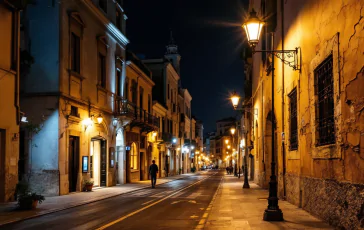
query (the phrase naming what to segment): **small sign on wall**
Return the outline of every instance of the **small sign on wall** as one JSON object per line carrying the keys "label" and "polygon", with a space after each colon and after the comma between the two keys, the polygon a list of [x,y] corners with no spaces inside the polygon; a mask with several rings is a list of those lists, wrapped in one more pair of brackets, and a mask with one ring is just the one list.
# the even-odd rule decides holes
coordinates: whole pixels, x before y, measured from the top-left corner
{"label": "small sign on wall", "polygon": [[130,146],[126,146],[126,151],[130,151],[131,149],[131,147]]}
{"label": "small sign on wall", "polygon": [[87,173],[88,171],[88,156],[83,156],[82,159],[82,173]]}

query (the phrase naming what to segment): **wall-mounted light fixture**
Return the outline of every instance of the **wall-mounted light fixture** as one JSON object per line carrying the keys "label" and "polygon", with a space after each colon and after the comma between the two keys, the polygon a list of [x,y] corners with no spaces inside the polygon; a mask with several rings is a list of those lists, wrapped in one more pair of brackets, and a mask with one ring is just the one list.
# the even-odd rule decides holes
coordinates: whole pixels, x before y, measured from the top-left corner
{"label": "wall-mounted light fixture", "polygon": [[97,118],[98,123],[101,124],[103,120],[103,118],[100,113]]}

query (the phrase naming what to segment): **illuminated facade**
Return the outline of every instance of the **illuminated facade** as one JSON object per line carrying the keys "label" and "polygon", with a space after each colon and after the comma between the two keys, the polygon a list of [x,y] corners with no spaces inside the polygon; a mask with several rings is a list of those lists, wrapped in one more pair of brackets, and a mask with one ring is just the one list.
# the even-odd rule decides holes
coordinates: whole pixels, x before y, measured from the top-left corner
{"label": "illuminated facade", "polygon": [[[125,138],[123,134],[116,136],[120,131],[120,119],[117,123],[116,108],[119,108],[119,98],[124,94],[123,83],[123,76],[125,76],[125,48],[129,40],[124,36],[126,16],[123,11],[120,1],[62,1],[52,4],[46,1],[40,1],[35,5],[30,5],[24,15],[24,46],[35,59],[28,75],[23,78],[21,87],[23,94],[21,104],[28,117],[29,125],[23,130],[26,134],[24,152],[27,160],[26,171],[32,189],[45,195],[61,195],[82,190],[86,179],[93,179],[95,186],[106,187],[126,182],[125,175]],[[123,143],[116,147],[117,139]]]}
{"label": "illuminated facade", "polygon": [[[364,36],[362,15],[363,2],[354,0],[336,1],[273,1],[255,0],[252,6],[260,15],[268,20],[256,50],[274,50],[299,48],[302,55],[300,62],[301,71],[295,71],[275,57],[275,89],[271,84],[271,56],[263,53],[245,56],[246,86],[250,84],[251,90],[246,99],[246,106],[250,106],[250,112],[245,123],[249,132],[248,145],[252,148],[250,152],[255,163],[252,179],[261,186],[267,188],[271,169],[271,130],[275,127],[275,141],[274,148],[277,165],[276,170],[278,177],[278,194],[281,199],[285,199],[317,216],[333,225],[347,229],[363,228],[363,213],[364,169],[363,149],[364,117],[362,111],[364,96],[360,86],[364,85],[363,49],[362,45]],[[275,111],[271,111],[272,89],[275,96]],[[273,45],[270,32],[274,32]],[[274,127],[271,121],[272,115],[274,119]],[[286,55],[285,60],[290,60]]]}
{"label": "illuminated facade", "polygon": [[0,202],[14,201],[14,196],[15,188],[18,181],[19,142],[19,124],[21,119],[20,115],[19,96],[19,13],[18,9],[14,6],[3,1],[0,5],[0,13],[1,17],[0,24],[1,31],[0,44],[0,123]]}

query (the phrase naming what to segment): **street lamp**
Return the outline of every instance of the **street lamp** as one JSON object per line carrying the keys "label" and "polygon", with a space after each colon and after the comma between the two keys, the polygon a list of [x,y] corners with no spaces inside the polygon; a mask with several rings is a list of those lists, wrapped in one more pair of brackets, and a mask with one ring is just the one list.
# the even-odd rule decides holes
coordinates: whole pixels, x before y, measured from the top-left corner
{"label": "street lamp", "polygon": [[[231,127],[230,130],[230,132],[232,136],[232,144],[234,148],[235,140],[234,136],[236,129],[234,127]],[[234,172],[234,176],[237,176],[237,168],[236,166],[238,165],[239,168],[241,166],[239,165],[235,163]],[[233,154],[235,150],[236,149],[233,149]]]}
{"label": "street lamp", "polygon": [[[249,43],[253,50],[253,54],[257,52],[267,53],[271,54],[272,64],[271,62],[272,88],[272,116],[271,114],[272,130],[271,145],[272,149],[271,174],[269,185],[269,191],[268,206],[264,213],[263,219],[266,221],[283,221],[283,214],[281,210],[278,205],[277,188],[277,179],[275,173],[275,163],[276,165],[274,154],[275,132],[274,109],[274,73],[275,69],[274,64],[274,57],[278,58],[285,64],[300,72],[301,72],[301,55],[300,48],[296,48],[293,50],[255,50],[256,45],[258,44],[260,35],[262,28],[265,23],[257,17],[256,13],[253,8],[248,19],[242,26],[245,30],[247,37]],[[274,46],[274,31],[271,34],[271,39],[272,49]]]}

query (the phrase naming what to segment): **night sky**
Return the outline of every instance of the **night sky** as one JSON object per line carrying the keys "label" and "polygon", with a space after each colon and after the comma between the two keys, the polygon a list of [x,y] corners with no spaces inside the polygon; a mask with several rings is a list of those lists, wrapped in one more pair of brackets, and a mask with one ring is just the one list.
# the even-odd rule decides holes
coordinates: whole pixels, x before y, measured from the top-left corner
{"label": "night sky", "polygon": [[217,1],[201,0],[124,0],[124,8],[128,17],[126,35],[130,41],[128,49],[137,54],[143,54],[147,58],[162,58],[166,50],[164,46],[168,45],[171,29],[181,56],[181,75],[182,87],[188,89],[192,96],[192,113],[198,119],[203,120],[205,131],[211,131],[215,129],[215,121],[222,118],[236,115],[229,100],[229,95],[234,89],[242,95],[243,91],[243,63],[241,59],[241,45],[244,39],[241,26],[245,13],[243,5],[244,0],[223,0]]}

